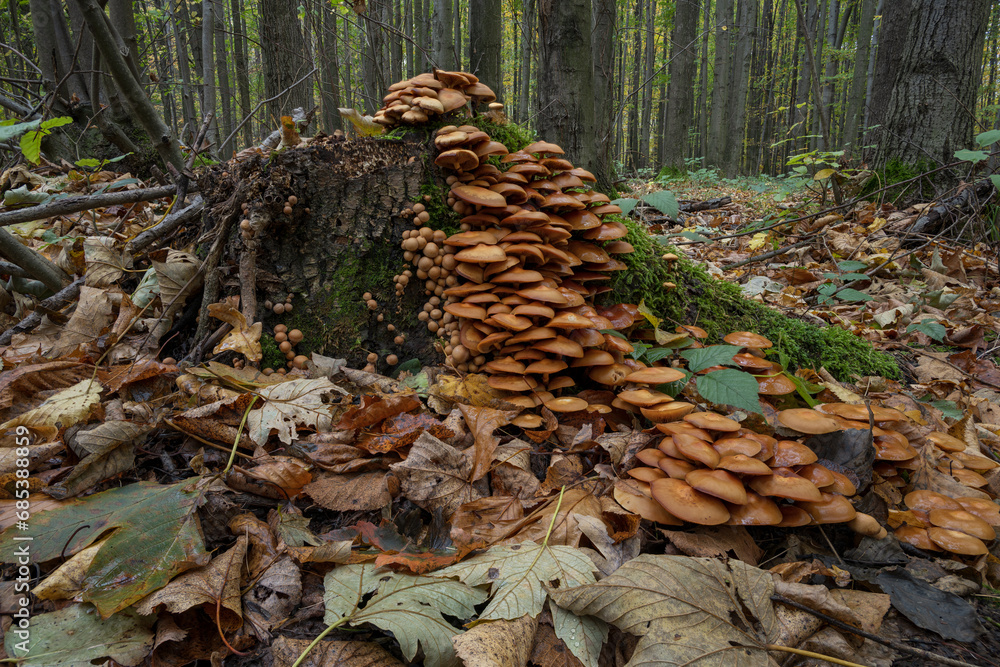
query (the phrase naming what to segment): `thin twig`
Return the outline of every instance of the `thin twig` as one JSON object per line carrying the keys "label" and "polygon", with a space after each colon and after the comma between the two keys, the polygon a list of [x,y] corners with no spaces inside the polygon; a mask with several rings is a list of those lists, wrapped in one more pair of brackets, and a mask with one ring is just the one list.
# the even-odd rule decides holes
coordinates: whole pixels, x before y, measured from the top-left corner
{"label": "thin twig", "polygon": [[723,270],[728,270],[740,267],[749,264],[754,263],[785,254],[796,248],[811,244],[811,239],[808,239],[786,246],[734,263],[719,267]]}
{"label": "thin twig", "polygon": [[175,195],[176,185],[169,185],[160,187],[83,196],[70,197],[39,205],[0,213],[0,226],[5,226],[88,210],[115,205],[128,204],[158,199]]}

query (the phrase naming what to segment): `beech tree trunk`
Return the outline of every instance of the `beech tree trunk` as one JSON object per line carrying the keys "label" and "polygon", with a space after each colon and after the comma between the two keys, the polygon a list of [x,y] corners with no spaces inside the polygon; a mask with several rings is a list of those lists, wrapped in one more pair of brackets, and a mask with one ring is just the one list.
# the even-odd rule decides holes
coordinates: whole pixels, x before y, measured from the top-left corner
{"label": "beech tree trunk", "polygon": [[856,144],[863,115],[863,110],[865,102],[865,89],[866,79],[876,7],[876,0],[862,0],[857,37],[857,47],[850,89],[848,96],[848,103],[844,121],[844,143],[850,145],[850,149],[856,151]]}
{"label": "beech tree trunk", "polygon": [[266,98],[277,98],[267,104],[268,122],[277,123],[282,115],[288,115],[296,107],[307,108],[310,98],[311,82],[309,78],[296,85],[292,85],[311,70],[303,50],[303,38],[298,16],[298,0],[260,0],[261,24],[267,27],[267,33],[271,41],[280,48],[262,48],[265,91]]}
{"label": "beech tree trunk", "polygon": [[[955,151],[970,146],[975,122],[974,113],[979,85],[981,81],[984,36],[991,3],[987,0],[969,0],[960,4],[944,0],[910,0],[907,15],[886,12],[883,25],[887,33],[904,35],[895,74],[888,70],[877,72],[876,88],[887,87],[892,90],[887,103],[873,109],[873,117],[884,125],[875,155],[875,164],[884,165],[890,158],[909,163],[929,162],[942,163],[953,161]],[[905,21],[903,28],[897,28],[895,21]],[[883,43],[883,51],[889,50],[889,43]]]}
{"label": "beech tree trunk", "polygon": [[501,101],[502,92],[501,59],[501,33],[503,24],[501,0],[469,0],[469,27],[468,70],[493,89]]}
{"label": "beech tree trunk", "polygon": [[665,129],[662,139],[664,148],[663,153],[664,166],[685,170],[685,156],[690,124],[693,114],[696,43],[700,0],[678,0],[675,10],[673,30],[671,36],[673,47],[670,60]]}

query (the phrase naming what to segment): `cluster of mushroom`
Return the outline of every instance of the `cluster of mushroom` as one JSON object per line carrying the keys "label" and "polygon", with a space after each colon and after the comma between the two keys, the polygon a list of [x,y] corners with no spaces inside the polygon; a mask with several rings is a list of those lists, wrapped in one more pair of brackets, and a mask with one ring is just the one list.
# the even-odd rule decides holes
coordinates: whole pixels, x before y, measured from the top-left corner
{"label": "cluster of mushroom", "polygon": [[[633,480],[622,480],[615,486],[615,499],[624,507],[648,519],[671,526],[687,522],[705,525],[781,526],[791,527],[815,524],[846,523],[859,533],[879,537],[887,534],[874,518],[856,511],[847,497],[855,494],[856,486],[847,475],[819,462],[816,453],[798,440],[777,438],[742,427],[738,422],[713,412],[689,412],[678,418],[674,407],[673,420],[656,422],[655,429],[664,435],[655,447],[640,451],[636,458],[645,465],[627,471]],[[781,426],[802,436],[830,431],[830,419],[812,409],[789,409],[777,414]],[[620,399],[643,405],[646,416],[654,414],[662,404],[665,411],[677,402],[652,403],[658,398],[653,391],[641,390],[619,394]]]}
{"label": "cluster of mushroom", "polygon": [[[296,355],[294,347],[303,340],[304,336],[300,330],[296,329],[288,330],[287,326],[283,324],[279,324],[273,328],[274,339],[278,346],[281,353],[285,355],[287,362],[287,366],[300,369],[305,368],[308,361],[308,357],[304,355]],[[262,372],[266,375],[270,375],[275,372],[284,373],[284,369],[275,370],[270,368],[265,368]]]}
{"label": "cluster of mushroom", "polygon": [[436,69],[431,73],[423,73],[410,79],[398,82],[389,87],[389,92],[383,99],[384,105],[373,117],[374,122],[388,128],[400,125],[419,125],[440,116],[458,112],[466,108],[469,103],[488,103],[491,110],[502,110],[503,105],[496,102],[496,94],[471,73],[446,71]]}
{"label": "cluster of mushroom", "polygon": [[986,487],[990,482],[981,474],[998,467],[998,463],[976,452],[969,452],[966,443],[960,439],[946,433],[935,431],[924,436],[925,441],[931,444],[941,456],[936,466],[939,471],[949,475],[965,486],[980,489]]}
{"label": "cluster of mushroom", "polygon": [[907,511],[890,512],[890,523],[899,524],[894,535],[901,541],[926,551],[938,552],[943,551],[959,555],[980,556],[988,553],[987,544],[996,538],[995,527],[1000,526],[1000,506],[990,499],[971,497],[951,498],[929,490],[917,490],[909,493],[903,498]]}
{"label": "cluster of mushroom", "polygon": [[265,300],[264,307],[278,315],[289,313],[293,312],[293,294],[288,293],[283,301],[272,301],[271,299]]}

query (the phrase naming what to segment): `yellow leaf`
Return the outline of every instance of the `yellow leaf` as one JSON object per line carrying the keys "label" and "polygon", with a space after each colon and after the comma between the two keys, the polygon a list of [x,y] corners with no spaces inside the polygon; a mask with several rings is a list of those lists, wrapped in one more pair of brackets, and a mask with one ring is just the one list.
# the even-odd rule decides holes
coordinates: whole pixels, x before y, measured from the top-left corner
{"label": "yellow leaf", "polygon": [[887,224],[887,219],[882,217],[877,217],[867,228],[869,233],[875,232],[879,230]]}
{"label": "yellow leaf", "polygon": [[765,232],[759,232],[754,234],[749,244],[749,249],[756,250],[764,246],[767,241],[769,237],[769,234]]}
{"label": "yellow leaf", "polygon": [[656,316],[652,312],[645,304],[643,299],[638,306],[639,313],[643,315],[648,322],[655,328],[659,327],[661,320]]}
{"label": "yellow leaf", "polygon": [[814,175],[814,180],[823,180],[829,178],[835,174],[836,170],[830,168],[821,170]]}
{"label": "yellow leaf", "polygon": [[374,122],[372,116],[362,116],[356,109],[350,108],[339,108],[340,115],[348,120],[355,126],[360,136],[375,136],[383,133],[383,127]]}

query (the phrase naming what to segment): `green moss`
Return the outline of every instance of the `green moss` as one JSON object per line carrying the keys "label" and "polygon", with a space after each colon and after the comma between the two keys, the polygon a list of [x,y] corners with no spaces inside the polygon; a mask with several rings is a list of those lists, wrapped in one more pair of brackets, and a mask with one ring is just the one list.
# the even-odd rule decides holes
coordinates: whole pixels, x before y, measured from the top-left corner
{"label": "green moss", "polygon": [[467,121],[468,124],[472,125],[489,134],[493,140],[504,144],[510,152],[514,152],[535,141],[535,132],[527,127],[510,121],[499,123],[492,120],[487,116],[481,115]]}
{"label": "green moss", "polygon": [[[914,179],[924,173],[934,169],[934,165],[926,161],[922,161],[912,164],[895,159],[890,159],[883,168],[876,170],[871,178],[866,182],[859,195],[863,198],[869,196],[883,188]],[[879,198],[884,201],[895,201],[902,198],[906,200],[925,200],[935,198],[934,183],[929,177],[896,188],[892,188],[879,193]]]}
{"label": "green moss", "polygon": [[[825,368],[838,379],[850,380],[852,375],[878,375],[893,378],[899,377],[899,368],[891,356],[876,350],[867,342],[842,329],[832,326],[822,328],[790,318],[767,306],[745,298],[737,284],[715,279],[699,266],[683,258],[672,262],[663,261],[660,256],[669,249],[659,244],[634,222],[618,217],[630,229],[626,240],[635,247],[635,253],[620,256],[629,268],[616,274],[611,283],[612,290],[605,299],[611,302],[645,303],[656,315],[673,324],[697,324],[709,333],[709,342],[721,342],[721,338],[732,331],[751,330],[766,336],[775,343],[775,349],[787,355],[793,368]],[[663,282],[676,283],[677,289],[663,289]]]}
{"label": "green moss", "polygon": [[261,368],[268,368],[277,369],[285,366],[286,359],[283,353],[279,350],[278,345],[272,336],[268,335],[263,335],[260,340],[262,352]]}
{"label": "green moss", "polygon": [[[426,182],[421,185],[420,190],[423,195],[431,197],[429,201],[425,199],[424,203],[430,216],[428,226],[445,231],[449,236],[459,231],[460,215],[447,205],[447,188],[435,182]],[[434,170],[429,169],[427,173],[433,178]]]}

